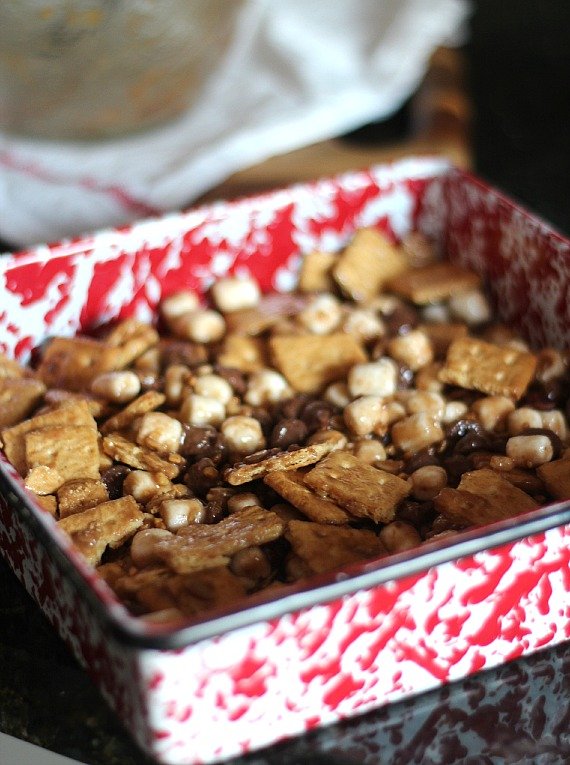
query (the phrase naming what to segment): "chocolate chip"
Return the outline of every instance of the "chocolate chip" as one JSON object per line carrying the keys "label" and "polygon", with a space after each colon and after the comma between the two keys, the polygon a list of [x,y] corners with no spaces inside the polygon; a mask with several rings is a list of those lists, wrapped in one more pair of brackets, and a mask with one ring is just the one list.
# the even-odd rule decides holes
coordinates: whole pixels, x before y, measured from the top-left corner
{"label": "chocolate chip", "polygon": [[446,387],[445,397],[446,397],[448,401],[461,401],[470,409],[472,405],[481,395],[479,392],[465,389],[460,387],[450,385]]}
{"label": "chocolate chip", "polygon": [[184,426],[184,435],[180,450],[180,454],[188,459],[198,459],[206,457],[211,459],[215,464],[219,464],[227,458],[227,447],[222,437],[218,431],[211,427]]}
{"label": "chocolate chip", "polygon": [[407,366],[403,364],[399,364],[398,368],[397,377],[397,385],[398,389],[405,389],[411,387],[414,381],[414,372]]}
{"label": "chocolate chip", "polygon": [[459,522],[455,523],[443,515],[437,515],[434,520],[429,530],[425,534],[425,539],[429,539],[436,535],[446,531],[459,530],[466,527],[466,524],[462,524]]}
{"label": "chocolate chip", "polygon": [[371,361],[375,361],[383,357],[386,353],[388,344],[386,338],[379,338],[373,345],[370,352],[370,357]]}
{"label": "chocolate chip", "polygon": [[431,501],[421,502],[410,499],[405,499],[399,506],[397,510],[397,516],[398,520],[402,520],[407,522],[419,529],[427,524],[431,524],[435,515],[433,504]]}
{"label": "chocolate chip", "polygon": [[541,411],[549,411],[559,406],[562,399],[562,386],[560,382],[556,380],[553,380],[543,383],[536,381],[530,386],[520,404]]}
{"label": "chocolate chip", "polygon": [[312,433],[318,430],[327,429],[330,425],[331,419],[336,412],[334,405],[322,400],[316,400],[309,403],[304,407],[300,416],[304,422],[309,432]]}
{"label": "chocolate chip", "polygon": [[245,457],[242,462],[245,464],[255,464],[278,454],[282,453],[282,450],[278,448],[272,448],[270,449],[266,449],[256,452]]}
{"label": "chocolate chip", "polygon": [[206,503],[205,510],[205,523],[211,524],[219,522],[226,515],[226,511],[223,505],[215,501],[210,501]]}
{"label": "chocolate chip", "polygon": [[214,365],[214,372],[229,383],[236,395],[242,397],[245,393],[247,389],[247,384],[245,376],[242,371],[236,368],[223,366],[218,364]]}
{"label": "chocolate chip", "polygon": [[228,499],[235,493],[235,490],[230,487],[222,486],[213,486],[208,492],[206,496],[206,500],[222,508],[226,512]]}
{"label": "chocolate chip", "polygon": [[185,474],[184,479],[185,485],[199,497],[204,497],[212,487],[218,483],[220,478],[219,472],[214,463],[210,458],[202,458],[188,468]]}
{"label": "chocolate chip", "polygon": [[469,433],[482,434],[484,430],[481,424],[477,420],[464,418],[466,419],[460,419],[453,423],[446,431],[446,438],[451,442],[457,441],[465,436]]}
{"label": "chocolate chip", "polygon": [[488,450],[488,439],[486,434],[473,432],[472,433],[468,433],[457,441],[454,447],[454,452],[457,454],[468,454],[471,452],[483,450]]}
{"label": "chocolate chip", "polygon": [[308,394],[298,394],[280,404],[280,413],[283,418],[290,419],[298,419],[306,405],[313,400]]}
{"label": "chocolate chip", "polygon": [[302,444],[308,435],[308,429],[305,423],[299,419],[280,419],[273,428],[270,440],[270,446],[285,449],[293,444]]}
{"label": "chocolate chip", "polygon": [[101,480],[104,484],[111,500],[117,499],[123,496],[123,483],[130,470],[126,465],[115,464],[101,472]]}
{"label": "chocolate chip", "polygon": [[269,440],[274,424],[274,418],[266,408],[262,407],[254,407],[251,412],[251,416],[256,419],[257,419],[261,426],[265,438]]}
{"label": "chocolate chip", "polygon": [[390,336],[404,335],[409,333],[419,322],[418,313],[413,307],[403,302],[395,308],[393,312],[383,317],[385,325]]}
{"label": "chocolate chip", "polygon": [[421,450],[412,455],[410,459],[405,464],[404,471],[409,474],[410,474],[422,467],[434,465],[437,466],[441,466],[441,460],[434,454],[433,447],[428,447]]}
{"label": "chocolate chip", "polygon": [[161,339],[159,346],[161,361],[163,368],[173,364],[179,364],[191,367],[196,366],[207,361],[207,354],[203,345],[186,341],[170,339]]}
{"label": "chocolate chip", "polygon": [[443,466],[448,476],[448,485],[454,488],[456,488],[461,478],[462,474],[473,469],[473,465],[469,458],[462,454],[453,454],[443,460]]}

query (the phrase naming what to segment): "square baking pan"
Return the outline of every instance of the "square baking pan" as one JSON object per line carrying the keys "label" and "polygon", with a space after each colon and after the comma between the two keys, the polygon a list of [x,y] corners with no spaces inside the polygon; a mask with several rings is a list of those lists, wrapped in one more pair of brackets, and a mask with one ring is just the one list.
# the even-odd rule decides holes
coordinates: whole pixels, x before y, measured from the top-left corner
{"label": "square baking pan", "polygon": [[[278,597],[261,592],[225,610],[212,612],[177,629],[132,616],[28,494],[21,479],[0,452],[0,549],[15,572],[144,751],[165,764],[215,763],[375,708],[561,642],[570,638],[570,502],[561,502],[406,552],[320,575],[284,588]],[[524,334],[532,346],[570,346],[570,241],[487,184],[441,159],[411,158],[230,203],[221,203],[0,257],[0,351],[24,361],[50,335],[71,335],[129,315],[150,320],[159,299],[185,287],[205,292],[215,279],[228,273],[254,275],[264,289],[291,290],[302,252],[340,249],[360,226],[375,226],[396,240],[415,229],[436,240],[449,259],[477,271],[487,283],[499,318]]]}

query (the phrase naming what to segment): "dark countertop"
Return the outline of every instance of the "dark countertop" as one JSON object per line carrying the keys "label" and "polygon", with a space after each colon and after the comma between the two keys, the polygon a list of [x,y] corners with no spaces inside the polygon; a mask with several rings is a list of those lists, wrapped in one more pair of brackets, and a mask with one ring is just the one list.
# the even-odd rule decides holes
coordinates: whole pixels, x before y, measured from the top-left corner
{"label": "dark countertop", "polygon": [[[570,696],[570,643],[352,721],[240,761],[258,765],[291,765],[308,762],[337,763],[461,763],[476,765],[495,762],[552,765],[570,762],[570,731],[568,707]],[[476,171],[570,234],[570,146],[567,136],[570,111],[570,6],[565,0],[536,3],[529,0],[481,0],[475,4],[471,40],[465,49],[475,116],[472,141]],[[0,558],[0,730],[93,765],[144,765],[145,760],[4,562]],[[390,122],[367,128],[379,141],[405,130],[405,109]]]}

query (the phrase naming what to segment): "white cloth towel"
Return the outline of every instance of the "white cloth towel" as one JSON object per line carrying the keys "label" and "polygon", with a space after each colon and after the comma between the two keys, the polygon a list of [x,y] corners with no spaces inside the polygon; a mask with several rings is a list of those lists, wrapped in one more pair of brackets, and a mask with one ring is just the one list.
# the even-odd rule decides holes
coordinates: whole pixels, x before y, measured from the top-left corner
{"label": "white cloth towel", "polygon": [[0,237],[18,246],[57,240],[92,230],[125,224],[135,219],[190,205],[199,195],[234,172],[276,154],[338,135],[395,111],[418,86],[432,51],[439,45],[457,42],[470,8],[463,0],[248,0],[238,21],[230,46],[213,67],[202,96],[187,113],[159,129],[111,140],[89,143],[24,139],[0,133]]}

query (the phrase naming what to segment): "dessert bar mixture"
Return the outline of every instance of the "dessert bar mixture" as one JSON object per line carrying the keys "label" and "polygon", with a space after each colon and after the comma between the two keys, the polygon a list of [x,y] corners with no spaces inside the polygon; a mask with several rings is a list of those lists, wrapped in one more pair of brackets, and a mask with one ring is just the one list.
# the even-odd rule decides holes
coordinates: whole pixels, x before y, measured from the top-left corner
{"label": "dessert bar mixture", "polygon": [[551,347],[534,352],[508,328],[494,321],[478,275],[441,260],[433,245],[416,232],[395,245],[375,229],[360,229],[340,253],[312,252],[304,256],[295,292],[262,294],[253,278],[226,277],[216,282],[205,299],[185,290],[163,299],[155,327],[129,318],[94,336],[56,337],[45,344],[36,363],[27,369],[0,355],[0,445],[37,501],[133,613],[153,621],[175,622],[232,604],[261,589],[280,594],[290,583],[360,561],[381,558],[570,497],[567,406],[570,395],[569,357]]}

